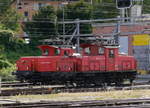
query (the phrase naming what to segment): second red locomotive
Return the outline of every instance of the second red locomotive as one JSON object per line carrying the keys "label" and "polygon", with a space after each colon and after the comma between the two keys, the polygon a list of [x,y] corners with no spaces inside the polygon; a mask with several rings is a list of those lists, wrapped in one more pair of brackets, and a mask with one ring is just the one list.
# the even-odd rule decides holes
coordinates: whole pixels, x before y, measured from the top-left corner
{"label": "second red locomotive", "polygon": [[80,45],[81,48],[82,49],[80,54],[76,52],[73,48],[62,48],[54,46],[46,45],[42,45],[38,47],[42,50],[42,54],[43,55],[39,56],[21,57],[17,62],[17,70],[15,73],[17,77],[20,81],[24,81],[37,83],[38,82],[54,84],[64,84],[69,83],[73,84],[74,83],[78,85],[95,84],[93,85],[110,84],[114,83],[117,84],[121,84],[124,80],[128,80],[132,82],[135,78],[136,74],[136,61],[134,57],[121,54],[119,54],[118,47],[119,46],[112,45],[106,46],[108,45],[87,44],[84,44]]}

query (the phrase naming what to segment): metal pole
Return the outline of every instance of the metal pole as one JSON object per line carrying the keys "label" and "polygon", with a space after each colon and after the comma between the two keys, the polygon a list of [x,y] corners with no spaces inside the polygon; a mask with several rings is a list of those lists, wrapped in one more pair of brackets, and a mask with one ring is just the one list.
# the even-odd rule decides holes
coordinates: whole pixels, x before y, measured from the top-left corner
{"label": "metal pole", "polygon": [[[117,24],[116,33],[116,35],[114,35],[115,42],[118,46],[119,45],[119,41],[120,29],[120,20],[119,20],[118,20]],[[119,16],[118,16],[118,19],[121,17]]]}
{"label": "metal pole", "polygon": [[0,78],[0,95],[1,93],[1,76]]}
{"label": "metal pole", "polygon": [[65,2],[62,3],[63,9],[63,35],[65,35],[65,21],[64,23],[65,17],[65,5],[67,5],[69,3],[65,1]]}
{"label": "metal pole", "polygon": [[150,70],[150,41],[149,39],[148,51],[148,70]]}
{"label": "metal pole", "polygon": [[91,0],[91,6],[93,4],[93,0]]}
{"label": "metal pole", "polygon": [[65,29],[64,16],[64,4],[63,6],[63,35],[65,35]]}
{"label": "metal pole", "polygon": [[81,20],[77,19],[77,53],[80,53],[80,22],[79,21]]}
{"label": "metal pole", "polygon": [[[125,17],[125,8],[121,9],[120,10],[120,14],[121,18],[126,18]],[[126,20],[122,19],[121,22],[126,22],[124,21]]]}

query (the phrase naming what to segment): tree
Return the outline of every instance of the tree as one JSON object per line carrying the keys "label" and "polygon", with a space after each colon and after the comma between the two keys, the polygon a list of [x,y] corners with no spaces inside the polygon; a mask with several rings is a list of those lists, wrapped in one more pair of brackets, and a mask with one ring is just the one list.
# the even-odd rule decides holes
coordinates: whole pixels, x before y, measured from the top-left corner
{"label": "tree", "polygon": [[10,9],[10,6],[12,2],[12,0],[0,0],[0,16],[2,16],[9,7]]}
{"label": "tree", "polygon": [[115,0],[101,0],[101,2],[93,4],[93,17],[94,19],[105,18],[113,18],[117,17],[118,13],[119,15],[118,9],[116,9],[116,5]]}
{"label": "tree", "polygon": [[149,4],[150,6],[150,1],[148,0],[144,0],[143,3],[143,11],[145,14],[149,14],[150,13],[150,9]]}
{"label": "tree", "polygon": [[2,20],[0,19],[4,29],[9,29],[15,31],[19,31],[20,26],[19,21],[20,17],[16,12],[14,9],[10,9],[5,11],[7,12],[2,16]]}
{"label": "tree", "polygon": [[[82,0],[76,3],[69,4],[63,7],[64,9],[64,18],[68,20],[72,20],[72,21],[77,19],[82,20],[88,20],[92,18],[92,8],[91,4],[87,3]],[[80,32],[81,34],[90,33],[92,32],[92,29],[91,24],[80,24]],[[66,34],[72,34],[75,29],[76,25],[74,24],[70,25],[72,24],[65,24],[65,29]],[[63,20],[63,10],[62,8],[57,11],[58,20],[61,21]],[[59,25],[58,28],[60,34],[62,34],[62,25]]]}
{"label": "tree", "polygon": [[39,44],[39,41],[43,39],[51,38],[55,38],[56,36],[56,17],[57,19],[56,14],[54,8],[51,6],[48,6],[40,8],[38,12],[34,15],[33,16],[33,17],[31,21],[25,22],[24,27],[25,32],[28,34],[31,40],[31,43],[37,45],[35,44]]}
{"label": "tree", "polygon": [[11,5],[13,2],[13,0],[0,0],[0,20],[1,24],[0,22],[1,28],[2,29],[9,29],[14,31],[18,31],[19,27],[20,27],[18,22],[20,18],[20,17],[17,13],[15,9],[12,9]]}
{"label": "tree", "polygon": [[92,5],[98,4],[103,2],[101,1],[103,0],[92,0]]}

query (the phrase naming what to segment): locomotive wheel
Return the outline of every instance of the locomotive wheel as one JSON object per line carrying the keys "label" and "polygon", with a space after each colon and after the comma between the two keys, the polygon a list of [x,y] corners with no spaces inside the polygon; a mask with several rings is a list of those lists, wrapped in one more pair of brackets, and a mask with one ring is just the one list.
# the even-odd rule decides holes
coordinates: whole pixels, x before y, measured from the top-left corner
{"label": "locomotive wheel", "polygon": [[24,83],[26,81],[22,78],[18,79],[21,83]]}
{"label": "locomotive wheel", "polygon": [[130,85],[133,85],[133,80],[135,79],[129,79]]}
{"label": "locomotive wheel", "polygon": [[65,86],[68,88],[74,87],[73,86],[71,83],[67,82],[66,81]]}
{"label": "locomotive wheel", "polygon": [[123,84],[123,80],[122,79],[118,79],[117,81],[116,79],[115,85],[117,86],[121,86]]}
{"label": "locomotive wheel", "polygon": [[94,83],[96,87],[100,87],[106,85],[101,81],[95,81]]}

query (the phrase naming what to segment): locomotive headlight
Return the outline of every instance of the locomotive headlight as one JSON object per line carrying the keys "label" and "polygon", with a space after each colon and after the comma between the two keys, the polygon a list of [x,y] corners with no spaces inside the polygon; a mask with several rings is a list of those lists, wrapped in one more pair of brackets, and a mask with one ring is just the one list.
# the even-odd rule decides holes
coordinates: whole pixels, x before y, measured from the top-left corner
{"label": "locomotive headlight", "polygon": [[70,66],[69,68],[69,72],[71,70]]}
{"label": "locomotive headlight", "polygon": [[19,70],[18,66],[16,66],[16,70]]}
{"label": "locomotive headlight", "polygon": [[29,69],[28,65],[27,67],[27,71]]}
{"label": "locomotive headlight", "polygon": [[120,67],[117,65],[115,65],[115,69],[118,69]]}
{"label": "locomotive headlight", "polygon": [[61,70],[59,69],[61,68],[57,67],[57,71]]}
{"label": "locomotive headlight", "polygon": [[25,63],[25,60],[22,60],[21,63]]}

